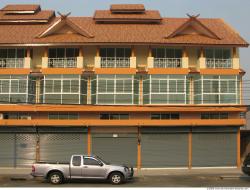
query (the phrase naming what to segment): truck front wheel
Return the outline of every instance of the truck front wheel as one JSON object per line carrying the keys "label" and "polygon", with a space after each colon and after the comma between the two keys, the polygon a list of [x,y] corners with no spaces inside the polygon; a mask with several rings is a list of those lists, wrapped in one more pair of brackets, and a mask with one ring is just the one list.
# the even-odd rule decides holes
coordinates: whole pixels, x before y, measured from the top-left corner
{"label": "truck front wheel", "polygon": [[112,175],[109,176],[109,181],[110,179],[111,184],[116,185],[117,185],[121,184],[124,180],[124,178],[122,174],[118,172],[114,172],[110,174]]}
{"label": "truck front wheel", "polygon": [[63,175],[59,172],[52,172],[49,176],[49,180],[51,184],[61,184],[63,181]]}

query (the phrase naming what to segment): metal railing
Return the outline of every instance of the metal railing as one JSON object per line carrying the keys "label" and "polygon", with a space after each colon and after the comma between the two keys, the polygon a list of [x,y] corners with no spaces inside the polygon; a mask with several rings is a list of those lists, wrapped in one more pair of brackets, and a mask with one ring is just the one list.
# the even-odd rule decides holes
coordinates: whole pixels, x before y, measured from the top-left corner
{"label": "metal railing", "polygon": [[130,68],[130,58],[128,57],[101,57],[101,68]]}
{"label": "metal railing", "polygon": [[182,59],[180,58],[154,58],[154,68],[181,68],[182,66]]}
{"label": "metal railing", "polygon": [[24,58],[0,58],[0,68],[24,68],[24,62],[25,62]]}
{"label": "metal railing", "polygon": [[232,68],[232,60],[230,59],[214,59],[206,58],[206,67],[209,68]]}
{"label": "metal railing", "polygon": [[65,58],[48,58],[48,67],[51,68],[76,68],[77,66],[77,58],[75,57],[69,57]]}

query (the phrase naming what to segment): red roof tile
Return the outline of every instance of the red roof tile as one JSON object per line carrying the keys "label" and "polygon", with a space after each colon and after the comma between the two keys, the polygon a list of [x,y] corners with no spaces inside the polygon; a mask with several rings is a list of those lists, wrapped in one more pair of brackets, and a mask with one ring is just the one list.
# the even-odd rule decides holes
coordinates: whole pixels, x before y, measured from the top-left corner
{"label": "red roof tile", "polygon": [[137,12],[141,12],[145,11],[145,8],[143,4],[113,4],[110,6],[110,10],[113,12],[132,12],[130,11]]}
{"label": "red roof tile", "polygon": [[239,34],[230,27],[221,19],[212,19],[198,18],[199,21],[210,30],[214,32],[220,39],[211,38],[203,35],[194,34],[186,35],[180,35],[170,38],[166,38],[187,21],[189,18],[163,18],[161,24],[148,24],[150,23],[134,24],[129,23],[123,24],[119,23],[115,24],[99,24],[93,21],[93,17],[68,17],[69,20],[83,30],[93,35],[95,37],[90,38],[77,34],[52,34],[45,37],[39,38],[37,36],[45,31],[61,18],[54,18],[50,23],[40,24],[31,24],[33,23],[25,24],[0,24],[0,45],[17,44],[49,44],[47,43],[62,44],[104,44],[116,43],[123,44],[155,44],[183,46],[194,45],[209,45],[228,46],[226,45],[235,46],[247,46],[248,44],[245,40],[240,37]]}
{"label": "red roof tile", "polygon": [[45,20],[47,21],[54,16],[55,16],[55,12],[51,10],[43,10],[45,11],[40,11],[35,14],[29,15],[31,14],[7,14],[7,15],[2,11],[0,11],[0,23],[3,22],[11,21],[15,21],[26,20],[26,21],[31,20],[35,21],[36,20]]}
{"label": "red roof tile", "polygon": [[30,4],[9,4],[11,5],[6,5],[5,7],[0,10],[4,11],[38,11],[36,10],[40,9],[40,5]]}
{"label": "red roof tile", "polygon": [[161,17],[159,11],[152,10],[148,10],[141,14],[136,13],[124,14],[119,14],[115,13],[115,14],[108,10],[96,10],[94,16],[94,20],[99,21],[129,21],[127,22],[136,21],[142,21],[153,22],[157,21],[157,22],[161,21]]}

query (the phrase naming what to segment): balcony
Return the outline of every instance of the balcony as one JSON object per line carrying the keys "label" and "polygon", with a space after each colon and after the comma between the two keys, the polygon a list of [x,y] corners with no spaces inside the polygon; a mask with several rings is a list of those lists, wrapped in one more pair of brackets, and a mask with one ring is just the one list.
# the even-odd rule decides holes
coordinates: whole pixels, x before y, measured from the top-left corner
{"label": "balcony", "polygon": [[48,58],[48,68],[77,68],[77,57],[68,57],[66,58]]}
{"label": "balcony", "polygon": [[232,60],[230,59],[216,59],[206,58],[206,68],[211,68],[218,69],[222,68],[225,69],[230,68],[228,69],[232,68]]}
{"label": "balcony", "polygon": [[101,57],[100,63],[100,67],[103,68],[130,68],[130,57]]}
{"label": "balcony", "polygon": [[182,58],[154,58],[153,63],[153,67],[156,68],[181,68],[182,66]]}
{"label": "balcony", "polygon": [[0,68],[24,68],[25,64],[25,58],[1,58],[0,61]]}

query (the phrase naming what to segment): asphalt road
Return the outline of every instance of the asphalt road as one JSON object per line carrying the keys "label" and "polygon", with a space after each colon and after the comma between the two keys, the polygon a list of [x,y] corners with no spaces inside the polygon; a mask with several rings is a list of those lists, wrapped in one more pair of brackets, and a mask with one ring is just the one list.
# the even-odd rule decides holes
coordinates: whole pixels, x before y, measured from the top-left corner
{"label": "asphalt road", "polygon": [[[217,177],[209,176],[201,176],[195,175],[197,176],[151,176],[137,177],[131,181],[116,187],[250,187],[250,177],[231,178],[221,179],[218,175]],[[11,180],[10,178],[5,176],[0,178],[0,187],[114,187],[114,186],[105,181],[93,181],[79,180],[71,182],[67,182],[63,184],[59,185],[52,185],[46,182],[42,179],[15,180]]]}

